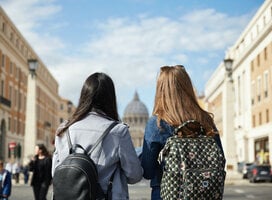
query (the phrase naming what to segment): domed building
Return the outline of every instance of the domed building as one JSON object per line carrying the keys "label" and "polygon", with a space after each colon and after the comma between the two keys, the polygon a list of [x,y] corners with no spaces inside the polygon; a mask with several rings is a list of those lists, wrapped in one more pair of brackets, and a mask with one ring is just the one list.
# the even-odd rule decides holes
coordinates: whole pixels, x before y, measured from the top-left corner
{"label": "domed building", "polygon": [[140,101],[137,91],[136,90],[133,100],[129,102],[124,111],[123,120],[124,123],[128,124],[130,128],[129,128],[134,147],[138,147],[142,146],[143,142],[144,132],[147,121],[149,117],[148,110],[144,103]]}

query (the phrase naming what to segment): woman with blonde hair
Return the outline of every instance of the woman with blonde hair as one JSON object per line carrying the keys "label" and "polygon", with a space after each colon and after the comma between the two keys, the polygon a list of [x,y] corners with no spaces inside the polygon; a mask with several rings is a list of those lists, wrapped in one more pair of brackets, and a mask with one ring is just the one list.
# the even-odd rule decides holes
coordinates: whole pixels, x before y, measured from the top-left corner
{"label": "woman with blonde hair", "polygon": [[174,66],[164,66],[160,68],[160,72],[157,80],[155,102],[152,115],[147,123],[145,131],[142,158],[142,166],[144,170],[144,178],[151,179],[150,185],[152,189],[151,198],[153,200],[158,200],[162,199],[160,196],[160,186],[163,170],[162,172],[162,167],[157,161],[159,153],[164,146],[167,140],[172,134],[175,128],[187,121],[193,119],[201,123],[207,135],[214,137],[219,147],[223,150],[218,132],[215,126],[212,114],[204,110],[198,103],[191,80],[185,69],[182,65],[178,65]]}

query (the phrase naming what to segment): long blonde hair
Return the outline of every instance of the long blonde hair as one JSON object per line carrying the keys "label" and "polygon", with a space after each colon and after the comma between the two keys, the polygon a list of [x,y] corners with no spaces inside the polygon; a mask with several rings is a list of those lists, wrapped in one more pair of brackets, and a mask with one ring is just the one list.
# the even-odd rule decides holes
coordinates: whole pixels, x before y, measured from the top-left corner
{"label": "long blonde hair", "polygon": [[193,86],[190,78],[185,69],[182,65],[178,65],[174,66],[164,66],[160,68],[160,73],[157,82],[155,100],[153,112],[153,115],[156,115],[158,119],[158,126],[161,120],[165,120],[169,125],[176,127],[188,120],[195,120],[201,123],[206,131],[207,135],[214,135],[214,129],[215,127],[212,114],[202,109],[199,104],[197,100]]}

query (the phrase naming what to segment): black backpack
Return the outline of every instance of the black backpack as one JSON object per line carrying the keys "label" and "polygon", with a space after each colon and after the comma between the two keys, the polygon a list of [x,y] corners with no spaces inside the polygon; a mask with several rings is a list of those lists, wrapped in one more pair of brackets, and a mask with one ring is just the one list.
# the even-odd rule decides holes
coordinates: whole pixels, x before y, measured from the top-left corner
{"label": "black backpack", "polygon": [[[201,124],[194,120],[189,120],[184,123],[175,129],[173,136],[168,138],[164,147],[160,152],[159,159],[163,167],[163,176],[161,182],[161,197],[166,200],[193,200],[197,199],[202,200],[221,200],[223,197],[225,176],[226,174],[224,167],[225,167],[225,158],[222,151],[213,137],[207,136]],[[180,130],[182,133],[182,138],[177,134]]]}
{"label": "black backpack", "polygon": [[[109,199],[106,194],[104,194],[98,181],[98,175],[96,166],[94,162],[90,157],[90,155],[96,147],[103,139],[109,132],[118,122],[113,122],[104,132],[97,141],[92,147],[89,153],[79,144],[72,145],[71,140],[69,134],[69,129],[66,133],[69,147],[69,154],[63,161],[60,165],[56,167],[54,174],[53,181],[53,195],[54,200],[90,200],[105,199]],[[110,179],[108,190],[111,190],[111,184],[113,179],[114,173]],[[78,148],[81,149],[82,153],[76,151]],[[108,191],[109,194],[112,191]]]}

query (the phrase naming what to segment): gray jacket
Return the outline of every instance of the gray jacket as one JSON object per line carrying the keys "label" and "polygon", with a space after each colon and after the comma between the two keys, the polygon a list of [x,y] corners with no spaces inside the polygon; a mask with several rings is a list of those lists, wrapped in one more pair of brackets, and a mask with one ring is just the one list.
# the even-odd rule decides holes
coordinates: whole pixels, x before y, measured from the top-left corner
{"label": "gray jacket", "polygon": [[[133,184],[141,180],[143,171],[139,160],[136,154],[127,125],[120,123],[114,127],[104,139],[102,143],[99,144],[92,154],[91,157],[97,165],[99,181],[104,192],[106,192],[108,183],[111,176],[117,168],[114,176],[112,192],[113,200],[118,200],[129,199],[128,194],[128,188],[127,184]],[[77,143],[87,149],[96,142],[99,137],[113,121],[101,116],[96,113],[92,112],[87,117],[80,121],[75,123],[69,127],[69,131],[72,143],[73,144]],[[53,157],[52,176],[54,176],[54,169],[68,156],[68,145],[66,135],[64,134],[60,137],[56,135],[55,142],[55,150]]]}

